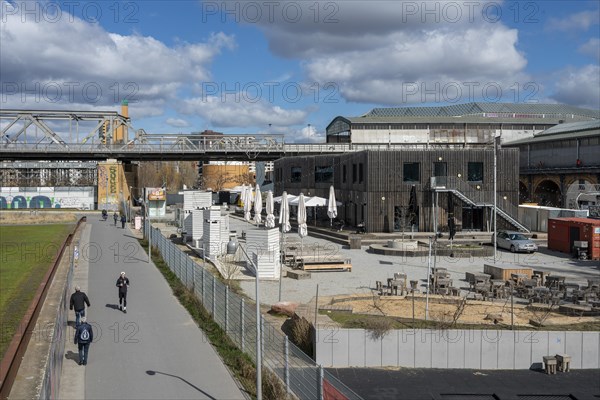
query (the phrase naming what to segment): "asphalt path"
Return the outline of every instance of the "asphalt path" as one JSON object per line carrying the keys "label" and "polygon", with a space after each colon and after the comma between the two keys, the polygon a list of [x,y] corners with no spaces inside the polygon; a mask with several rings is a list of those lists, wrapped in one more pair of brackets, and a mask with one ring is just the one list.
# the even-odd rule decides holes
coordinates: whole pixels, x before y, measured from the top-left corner
{"label": "asphalt path", "polygon": [[[88,269],[88,295],[92,304],[88,312],[88,320],[94,328],[94,341],[90,347],[88,366],[75,366],[85,369],[85,399],[245,399],[244,395],[204,335],[175,297],[162,275],[154,265],[147,262],[147,253],[139,245],[136,238],[128,228],[115,227],[111,218],[104,222],[97,214],[88,216],[87,223],[91,228],[88,243],[81,243],[81,256],[87,260]],[[121,271],[125,271],[130,283],[127,301],[127,314],[118,309],[118,292],[116,281]],[[76,363],[76,357],[72,357],[70,369]]]}
{"label": "asphalt path", "polygon": [[568,372],[559,372],[554,375],[547,375],[540,370],[526,370],[522,371],[502,370],[413,369],[346,368],[342,369],[328,368],[328,371],[348,385],[353,390],[366,400],[413,400],[458,399],[462,400],[477,399],[503,400],[536,399],[562,399],[579,400],[596,399],[600,397],[600,370],[572,370]]}

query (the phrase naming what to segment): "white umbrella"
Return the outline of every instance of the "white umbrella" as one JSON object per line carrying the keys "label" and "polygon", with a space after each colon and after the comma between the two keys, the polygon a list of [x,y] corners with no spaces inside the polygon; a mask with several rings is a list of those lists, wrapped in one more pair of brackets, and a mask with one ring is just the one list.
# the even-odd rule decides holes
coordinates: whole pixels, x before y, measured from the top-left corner
{"label": "white umbrella", "polygon": [[301,238],[301,255],[303,252],[303,238],[308,235],[307,228],[307,216],[304,198],[304,194],[300,193],[298,207],[297,221],[298,223],[298,232]]}
{"label": "white umbrella", "polygon": [[250,186],[246,187],[245,187],[243,199],[245,216],[243,217],[247,220],[245,221],[251,222],[252,220],[251,216],[252,200],[252,190]]}
{"label": "white umbrella", "polygon": [[298,208],[297,223],[298,221],[298,232],[301,237],[307,236],[307,216],[304,196],[301,192],[299,197]]}
{"label": "white umbrella", "polygon": [[266,205],[266,211],[267,215],[266,217],[265,226],[268,228],[274,228],[275,226],[275,218],[273,214],[274,210],[274,203],[272,190],[267,192]]}
{"label": "white umbrella", "polygon": [[[287,198],[288,204],[292,205],[296,205],[298,196],[287,194]],[[279,203],[281,203],[283,198],[283,195],[281,196],[274,197],[274,202]]]}
{"label": "white umbrella", "polygon": [[289,204],[287,198],[287,192],[284,191],[282,197],[280,213],[279,218],[279,222],[282,227],[282,233],[288,232],[292,229],[289,220],[290,215]]}
{"label": "white umbrella", "polygon": [[335,197],[335,193],[333,185],[331,185],[330,188],[328,202],[328,209],[327,213],[330,218],[330,227],[332,227],[332,220],[337,217],[337,206]]}
{"label": "white umbrella", "polygon": [[255,223],[256,221],[257,226],[262,222],[262,218],[261,214],[262,210],[262,197],[259,185],[257,183],[256,186],[254,198],[254,213],[255,211],[254,219]]}

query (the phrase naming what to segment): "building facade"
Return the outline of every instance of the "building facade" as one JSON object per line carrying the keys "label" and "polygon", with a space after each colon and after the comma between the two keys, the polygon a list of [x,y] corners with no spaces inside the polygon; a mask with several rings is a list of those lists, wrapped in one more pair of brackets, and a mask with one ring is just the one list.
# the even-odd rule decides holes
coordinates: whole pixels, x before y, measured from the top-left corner
{"label": "building facade", "polygon": [[[284,191],[296,195],[303,191],[304,195],[327,197],[330,185],[334,186],[337,200],[343,204],[338,207],[338,218],[344,220],[349,227],[363,222],[368,232],[431,231],[446,231],[448,227],[448,215],[452,213],[458,230],[489,231],[493,225],[492,216],[494,197],[494,148],[487,146],[466,148],[431,148],[378,151],[363,151],[350,154],[284,158],[275,162],[275,193],[280,194]],[[497,207],[507,214],[508,218],[498,217],[498,225],[503,228],[518,229],[509,219],[517,217],[518,193],[518,149],[499,148],[496,153],[497,167]],[[411,208],[411,192],[413,188],[416,200]]]}
{"label": "building facade", "polygon": [[535,203],[540,205],[575,209],[584,208],[589,205],[598,205],[600,200],[600,120],[560,124],[544,131],[531,138],[513,142],[505,145],[519,150],[520,180],[519,184],[520,202]]}
{"label": "building facade", "polygon": [[439,143],[466,144],[490,142],[492,137],[500,137],[502,143],[529,138],[560,123],[596,120],[600,119],[600,111],[581,108],[558,104],[470,103],[447,106],[428,107],[375,108],[366,114],[358,117],[348,117],[338,116],[326,127],[326,139],[328,143],[378,144],[393,146],[412,144],[434,144]]}

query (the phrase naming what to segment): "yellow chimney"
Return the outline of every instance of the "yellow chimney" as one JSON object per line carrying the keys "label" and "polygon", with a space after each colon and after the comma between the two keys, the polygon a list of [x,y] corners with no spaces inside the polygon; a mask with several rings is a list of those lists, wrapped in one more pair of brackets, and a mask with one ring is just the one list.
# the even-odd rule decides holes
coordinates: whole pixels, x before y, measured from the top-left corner
{"label": "yellow chimney", "polygon": [[[127,139],[128,141],[128,134],[127,127],[123,125],[121,125],[116,129],[114,141],[116,143],[124,143]],[[129,117],[128,112],[128,99],[127,101],[126,99],[122,101],[121,106],[121,115],[127,118]]]}

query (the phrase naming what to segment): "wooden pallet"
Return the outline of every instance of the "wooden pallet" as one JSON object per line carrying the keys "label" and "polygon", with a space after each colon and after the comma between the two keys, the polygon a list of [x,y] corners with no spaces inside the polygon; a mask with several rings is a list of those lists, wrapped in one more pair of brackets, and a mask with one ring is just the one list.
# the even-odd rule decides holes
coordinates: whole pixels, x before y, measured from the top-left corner
{"label": "wooden pallet", "polygon": [[342,263],[323,263],[319,264],[315,263],[306,263],[302,266],[304,271],[317,271],[321,270],[322,271],[327,270],[348,271],[350,272],[352,268],[352,264]]}

